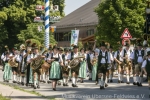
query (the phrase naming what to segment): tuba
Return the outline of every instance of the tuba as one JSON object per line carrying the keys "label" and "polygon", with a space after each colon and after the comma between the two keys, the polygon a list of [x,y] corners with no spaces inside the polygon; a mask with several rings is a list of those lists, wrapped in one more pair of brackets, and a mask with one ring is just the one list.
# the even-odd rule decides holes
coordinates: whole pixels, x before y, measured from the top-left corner
{"label": "tuba", "polygon": [[15,57],[11,58],[8,62],[8,64],[12,67],[18,67],[18,64],[14,58]]}
{"label": "tuba", "polygon": [[72,69],[73,68],[77,67],[80,62],[81,58],[85,58],[85,56],[80,56],[76,57],[72,60],[70,61],[69,65]]}

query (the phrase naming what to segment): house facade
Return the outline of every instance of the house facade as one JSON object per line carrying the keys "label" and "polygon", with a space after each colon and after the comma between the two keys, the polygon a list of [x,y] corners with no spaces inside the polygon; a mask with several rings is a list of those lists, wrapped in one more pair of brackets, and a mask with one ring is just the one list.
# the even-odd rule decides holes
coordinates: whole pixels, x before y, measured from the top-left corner
{"label": "house facade", "polygon": [[[94,11],[96,7],[97,7],[100,2],[100,0],[91,0],[91,1],[87,3],[81,7],[74,11],[68,15],[66,16],[58,22],[52,25],[52,26],[56,26],[56,31],[54,33],[55,40],[59,43],[56,45],[63,47],[70,47],[71,43],[70,45],[71,37],[71,30],[79,30],[79,41],[81,41],[84,45],[87,42],[92,41],[90,42],[94,41],[94,33],[96,33],[96,27],[98,23],[98,17]],[[93,39],[90,39],[91,38]]]}

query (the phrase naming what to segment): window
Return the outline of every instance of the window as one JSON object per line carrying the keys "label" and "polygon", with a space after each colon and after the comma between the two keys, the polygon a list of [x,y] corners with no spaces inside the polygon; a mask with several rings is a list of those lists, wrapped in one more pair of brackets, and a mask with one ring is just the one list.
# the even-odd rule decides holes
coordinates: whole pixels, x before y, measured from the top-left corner
{"label": "window", "polygon": [[93,35],[94,33],[94,29],[89,29],[91,30],[87,30],[87,36]]}
{"label": "window", "polygon": [[68,32],[64,33],[55,33],[55,40],[58,41],[70,41],[71,39],[71,34]]}

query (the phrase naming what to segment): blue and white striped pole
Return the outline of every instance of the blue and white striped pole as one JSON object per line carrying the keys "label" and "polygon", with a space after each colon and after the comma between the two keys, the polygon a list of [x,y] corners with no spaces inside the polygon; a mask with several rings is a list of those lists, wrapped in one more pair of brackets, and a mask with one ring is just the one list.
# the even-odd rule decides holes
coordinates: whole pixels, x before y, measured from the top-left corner
{"label": "blue and white striped pole", "polygon": [[50,18],[49,11],[49,0],[45,0],[45,47],[48,48],[49,48],[49,25],[50,27],[49,20],[49,16]]}

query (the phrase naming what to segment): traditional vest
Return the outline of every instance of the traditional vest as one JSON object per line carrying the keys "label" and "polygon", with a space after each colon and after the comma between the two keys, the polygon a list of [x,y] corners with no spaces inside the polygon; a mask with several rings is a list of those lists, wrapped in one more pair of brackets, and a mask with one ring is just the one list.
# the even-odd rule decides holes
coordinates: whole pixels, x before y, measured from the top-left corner
{"label": "traditional vest", "polygon": [[58,53],[58,58],[54,58],[53,55],[53,54],[52,52],[51,59],[55,59],[55,61],[59,61],[60,58],[59,55]]}
{"label": "traditional vest", "polygon": [[105,57],[106,65],[108,61],[108,52],[106,50],[105,55],[106,56],[102,56],[102,51],[99,52],[98,61],[99,65],[103,57],[104,59]]}
{"label": "traditional vest", "polygon": [[144,54],[144,50],[141,50],[141,55],[140,55],[138,50],[135,50],[134,55],[134,59],[135,57],[134,63],[137,64],[138,62],[137,63],[138,57],[142,56],[143,59]]}
{"label": "traditional vest", "polygon": [[[71,52],[71,60],[75,59],[74,58],[74,52]],[[79,51],[78,54],[79,56]]]}
{"label": "traditional vest", "polygon": [[145,68],[146,68],[147,73],[149,73],[150,75],[150,62],[147,58],[147,63]]}

